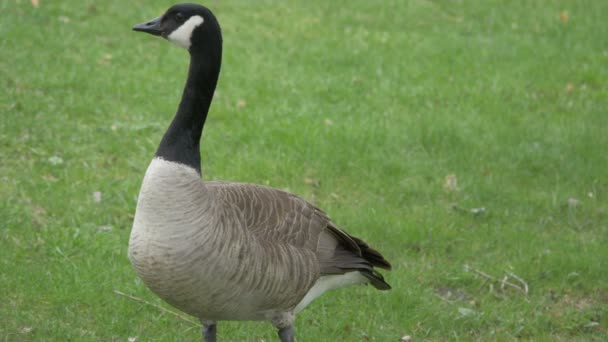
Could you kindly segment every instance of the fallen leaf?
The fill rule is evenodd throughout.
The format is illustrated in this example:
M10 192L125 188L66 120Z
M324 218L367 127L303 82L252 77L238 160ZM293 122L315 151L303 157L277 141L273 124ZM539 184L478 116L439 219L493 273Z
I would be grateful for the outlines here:
M48 182L57 182L58 180L58 178L57 178L52 175L41 175L42 179Z
M465 317L472 316L476 314L476 311L472 309L461 307L459 307L458 310L461 316Z
M103 65L107 65L111 63L113 56L111 54L107 53L103 55L99 62L99 64Z
M100 203L102 199L102 193L98 191L94 191L96 192L93 192L93 201L96 203Z
M237 108L242 109L240 108L244 108L247 104L247 102L243 99L239 99L237 102Z
M450 174L445 177L443 186L445 191L449 193L451 192L455 192L459 190L457 178L455 174Z
M567 23L569 19L569 12L567 10L563 10L560 14L560 21L563 23Z
M567 276L568 279L572 279L577 278L581 275L577 272L570 272Z
M39 6L39 0L31 0L31 3L34 8L38 8Z
M315 187L319 187L320 186L320 182L312 178L306 177L308 178L304 178L304 183L311 186Z
M109 232L113 230L113 227L110 225L101 225L103 226L99 226L98 229L103 232Z
M470 212L475 215L479 215L484 214L486 210L485 207L480 207L478 208L474 208L470 209Z
M45 208L39 206L35 206L33 209L35 216L41 216L46 214L46 209L43 209Z
M583 326L585 328L592 328L596 327L600 325L600 323L593 321L592 321L588 323Z
M570 93L571 92L574 90L574 85L572 83L568 83L566 86L566 92Z
M63 164L63 159L61 157L57 156L53 156L49 158L48 157L48 162L53 165L59 165Z
M37 206L35 206L32 210L32 216L31 221L33 225L37 228L41 226L45 225L46 220L45 218L46 214L46 210L44 208Z
M412 339L413 338L409 335L405 335L401 337L400 341L403 342L410 342Z
M575 198L568 198L567 202L569 207L572 208L577 207L581 205L581 201Z

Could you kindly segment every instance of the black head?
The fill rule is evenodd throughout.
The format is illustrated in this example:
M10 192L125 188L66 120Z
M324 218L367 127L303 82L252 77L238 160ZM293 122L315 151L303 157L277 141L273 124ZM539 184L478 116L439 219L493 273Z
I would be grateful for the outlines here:
M179 46L191 51L215 41L221 42L221 33L218 22L212 12L204 6L193 4L177 4L168 9L162 16L134 26L132 30L144 32L163 37Z

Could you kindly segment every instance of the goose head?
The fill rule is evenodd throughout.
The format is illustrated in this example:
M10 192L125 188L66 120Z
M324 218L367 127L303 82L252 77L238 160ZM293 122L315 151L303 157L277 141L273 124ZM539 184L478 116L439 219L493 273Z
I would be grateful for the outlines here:
M179 4L171 7L160 17L145 22L134 26L132 30L148 33L156 36L160 36L191 52L201 48L213 41L219 41L221 44L221 37L219 25L216 19L209 9L203 6L192 4Z

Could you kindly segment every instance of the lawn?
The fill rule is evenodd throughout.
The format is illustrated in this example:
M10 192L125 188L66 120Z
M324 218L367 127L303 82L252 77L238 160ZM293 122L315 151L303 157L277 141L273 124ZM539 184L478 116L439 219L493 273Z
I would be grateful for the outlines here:
M393 263L393 272L383 272L393 291L379 292L370 287L355 287L324 295L298 316L295 334L299 341L397 341L407 334L415 341L531 339L538 341L605 340L608 333L608 81L608 1L441 1L437 0L385 1L214 1L207 2L223 25L224 59L216 96L206 126L201 147L204 178L258 183L292 191L324 208L338 225L380 250ZM160 39L130 31L133 25L161 14L171 3L164 1L0 1L0 280L0 339L10 341L104 341L199 340L199 327L158 309L169 308L142 284L129 263L126 252L140 181L181 96L188 60L185 52ZM273 341L277 337L270 323L222 322L218 327L219 341ZM153 304L149 306L116 294L117 290Z

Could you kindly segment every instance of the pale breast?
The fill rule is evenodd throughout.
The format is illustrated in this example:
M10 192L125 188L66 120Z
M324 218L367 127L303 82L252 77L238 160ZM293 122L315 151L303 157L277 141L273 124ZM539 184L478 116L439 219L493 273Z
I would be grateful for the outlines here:
M137 272L147 286L168 302L180 309L193 314L190 306L194 298L203 296L196 289L208 288L210 284L202 284L200 273L210 272L206 268L208 264L203 260L216 258L213 248L207 247L214 239L209 228L213 226L210 202L205 195L204 186L195 170L182 165L155 158L149 166L143 181L139 197L129 244L129 257Z

